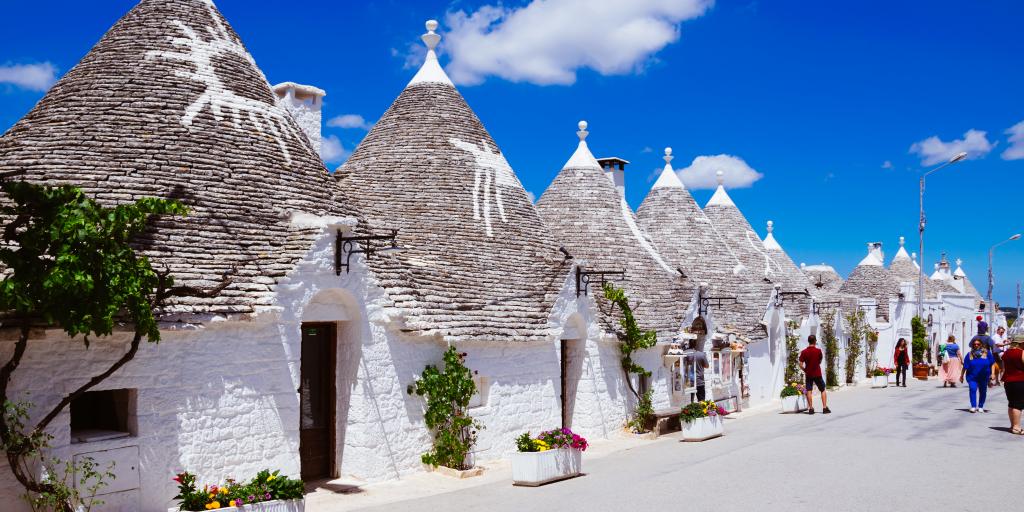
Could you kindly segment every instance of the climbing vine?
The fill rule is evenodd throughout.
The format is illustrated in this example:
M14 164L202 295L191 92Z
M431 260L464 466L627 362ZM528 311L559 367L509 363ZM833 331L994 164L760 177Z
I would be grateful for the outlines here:
M870 378L872 370L877 367L876 350L879 337L878 332L877 332L868 328L866 336L866 350L864 355L865 359L865 376Z
M928 350L927 336L925 324L920 317L914 316L911 321L912 331L912 348L913 360L915 364L921 363L925 363L925 354Z
M468 354L459 352L451 345L443 355L444 365L443 370L433 365L427 365L423 373L406 391L410 394L426 397L426 409L424 416L427 427L434 431L433 449L421 456L422 463L434 466L444 466L455 469L468 469L471 465L467 463L467 457L477 439L477 432L484 427L467 413L469 403L476 390L471 371L464 363L464 358Z
M604 297L615 305L622 312L622 317L619 321L621 329L616 333L620 341L621 366L626 375L626 382L629 389L637 400L638 406L628 425L636 431L645 429L643 427L636 429L636 425L645 425L648 421L648 415L653 413L649 393L641 393L633 386L631 375L635 375L640 379L649 378L651 373L633 360L633 355L638 351L648 349L655 346L657 339L656 330L642 330L637 323L634 316L632 307L624 290L606 282L603 287Z
M839 385L838 372L838 361L839 345L835 330L834 322L836 313L831 311L822 316L822 329L824 341L826 360L826 367L825 378L827 387L834 387Z
M844 316L849 329L850 337L847 349L847 355L845 371L845 377L846 383L851 384L855 382L857 363L863 351L862 339L866 339L868 327L866 323L864 311L859 309ZM870 364L865 366L870 368Z
M786 333L785 338L787 359L784 378L786 383L798 382L802 382L801 371L799 364L799 351L798 347L799 337L798 330L800 325L795 321L790 320L786 324Z

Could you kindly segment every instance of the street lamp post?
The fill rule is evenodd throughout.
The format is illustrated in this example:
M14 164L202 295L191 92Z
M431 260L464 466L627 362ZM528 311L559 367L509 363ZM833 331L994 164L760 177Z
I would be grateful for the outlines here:
M994 284L993 265L993 258L995 248L1006 243L1020 239L1022 235L1018 233L1013 235L1009 238L992 246L989 251L988 283L987 306L989 313L989 322L990 329L994 326L995 316L995 304L992 297Z
M924 257L924 235L926 220L924 209L924 202L925 180L927 176L957 162L964 160L967 156L967 152L960 152L941 165L923 174L920 179L920 205L919 228L919 280L917 294L917 317L923 319L924 277L925 260Z

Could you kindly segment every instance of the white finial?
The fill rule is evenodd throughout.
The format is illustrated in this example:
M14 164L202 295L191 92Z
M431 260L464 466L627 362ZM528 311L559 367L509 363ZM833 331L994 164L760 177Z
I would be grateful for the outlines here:
M724 184L724 172L720 170L716 171L716 177L717 181L720 186Z
M588 124L586 120L581 120L578 124L579 131L576 132L580 140L583 141L585 140L589 133L587 130Z
M428 48L428 52L433 52L438 44L441 38L435 31L438 27L438 21L431 19L426 22L425 26L428 31L427 33L422 35L421 38Z
M773 232L773 221L769 220L768 222L767 220L767 231L769 234Z
M914 253L911 253L911 258L916 261L917 257L917 253L916 252L912 252Z
M934 268L937 272L938 270L940 265L938 264L940 263L936 263L934 264Z
M665 156L663 158L666 163L666 164L670 164L674 157L672 155L672 148L670 147L666 147L664 151L665 152Z
M958 267L962 265L962 260L961 258L957 258L956 261L956 263Z
M801 269L805 269L806 267L806 263L802 262L801 261L800 267Z
M902 248L905 244L905 237L901 236L899 238L899 244Z

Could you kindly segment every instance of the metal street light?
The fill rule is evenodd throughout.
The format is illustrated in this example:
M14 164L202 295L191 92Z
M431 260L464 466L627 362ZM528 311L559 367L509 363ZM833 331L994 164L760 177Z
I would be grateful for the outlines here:
M988 285L987 302L987 307L989 311L989 324L991 330L994 324L994 316L995 304L992 297L994 284L993 267L993 257L995 248L1011 241L1019 240L1022 235L1018 233L1013 235L1007 239L992 246L989 251Z
M960 152L941 165L923 174L920 179L920 206L919 229L919 275L917 309L917 317L922 319L923 313L924 285L924 257L924 235L926 220L924 209L924 202L925 180L927 176L936 172L950 165L964 160L967 156L967 152Z

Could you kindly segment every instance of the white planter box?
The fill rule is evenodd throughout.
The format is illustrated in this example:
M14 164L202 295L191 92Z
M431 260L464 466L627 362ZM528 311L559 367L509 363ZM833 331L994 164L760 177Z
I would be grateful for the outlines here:
M682 441L701 441L717 437L724 435L724 424L721 416L707 416L709 417L699 418L693 421L683 422L682 427Z
M517 452L513 454L511 459L513 484L521 486L536 486L555 481L573 477L580 474L582 454L580 450L567 448L538 452Z
M803 395L793 395L782 398L782 413L794 413L803 411L807 409L806 397Z
M297 500L275 500L246 505L239 507L223 507L216 510L226 512L304 512L304 498ZM168 512L179 512L179 507L168 508Z
M889 386L888 376L872 376L872 388L884 388Z

